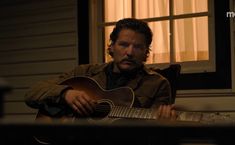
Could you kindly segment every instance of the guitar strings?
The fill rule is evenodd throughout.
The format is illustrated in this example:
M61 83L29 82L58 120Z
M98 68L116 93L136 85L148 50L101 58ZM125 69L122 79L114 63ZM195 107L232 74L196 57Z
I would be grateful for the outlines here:
M154 109L138 108L132 108L124 106L112 106L105 104L98 104L95 109L95 112L98 113L110 113L109 116L110 117L122 117L129 118L152 119L156 119L156 114L154 113Z

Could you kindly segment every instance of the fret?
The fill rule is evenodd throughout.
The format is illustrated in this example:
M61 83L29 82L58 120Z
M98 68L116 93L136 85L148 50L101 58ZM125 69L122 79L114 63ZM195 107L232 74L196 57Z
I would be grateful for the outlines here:
M116 106L115 107L115 112L114 117L117 117L119 109L118 111L118 108L120 107Z
M126 107L124 111L124 115L122 115L126 118L127 118L129 109L129 107Z
M140 116L141 114L141 108L138 108L137 117L140 118L142 117Z
M149 119L149 111L145 109L146 113L146 119Z
M133 118L138 118L137 114L138 112L137 108L134 108L133 111Z
M154 109L149 109L151 110L150 114L151 112L151 119L157 119L156 113Z
M124 107L120 106L119 109L119 111L118 116L120 117L124 116L123 115L122 116L123 112Z
M146 109L148 116L148 117L146 118L151 119L151 118L152 112L151 114L152 108L151 111Z
M144 109L140 109L139 116L140 118L144 118L142 116L142 110Z
M110 117L114 117L129 118L134 118L151 119L156 119L156 117L154 113L154 109L138 108L132 108L120 106L113 106L109 114Z
M151 119L157 119L157 117L155 113L155 110L154 109L138 108L132 108L120 106L113 106L110 111L108 116L110 117L114 117L129 118L134 118Z
M133 116L134 109L132 109L134 108L130 109L129 118L132 118Z
M124 112L123 117L127 118L128 110L129 108L126 107L124 110Z
M121 112L120 108L122 107L118 106L117 105L116 111L117 109L116 117L119 117L120 115L120 110Z
M145 119L149 118L148 117L148 111L145 109L144 108L145 112Z
M116 112L115 113L116 110L113 106L110 112L110 116L113 117L114 117Z
M136 118L136 115L135 117L136 113L136 108L133 108L132 117L132 118Z
M129 118L130 118L130 114L131 110L129 107L126 112L127 113L126 117Z
M111 109L113 109L113 117L116 117L117 113L118 109L117 111L117 106L115 106Z
M128 114L128 118L131 118L132 116L133 109L131 108L129 108Z
M157 113L155 109L150 109L152 110L151 113L151 119L157 119L157 114L155 113Z
M117 115L118 108L117 110L117 107L119 106L114 106L113 108L114 112L113 117L116 117Z
M108 115L110 117L114 116L113 115L113 109L111 109Z
M146 113L145 109L141 109L141 113L140 117L146 119Z
M116 117L120 117L121 107L122 106L117 106L117 113Z
M134 118L151 119L156 119L158 118L156 110L152 109L140 108L132 108L119 106L115 106L114 108L113 106L109 114L109 117L117 117ZM194 112L181 112L177 111L178 116L177 120L184 121L195 121L200 122L198 121L205 122L215 122L215 120L220 119L222 115L214 114L212 113L208 114L207 113L204 117L202 113ZM212 116L216 116L216 117L211 117ZM228 116L227 118L229 118ZM215 119L213 118L217 118ZM209 118L211 119L208 119Z
M144 110L144 117L142 118L147 119L147 116L148 114L146 109L142 109Z
M126 116L124 117L129 118L130 110L130 108L127 108L126 111Z
M130 108L129 111L128 118L132 118L133 116L133 108Z
M120 108L119 116L117 117L123 117L124 107L120 106L119 110Z
M137 114L138 118L141 118L140 114L141 116L141 111L142 109L141 108L137 108L138 110L138 114L137 112L138 116Z
M127 108L126 111L126 118L130 118L130 114L131 108Z
M134 118L138 118L138 111L140 111L136 108L134 108L133 118L134 116Z

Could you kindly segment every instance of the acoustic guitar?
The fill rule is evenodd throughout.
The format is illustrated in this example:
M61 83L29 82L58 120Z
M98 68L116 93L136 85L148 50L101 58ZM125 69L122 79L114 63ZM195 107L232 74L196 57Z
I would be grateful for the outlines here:
M106 90L101 87L95 80L89 77L80 77L70 78L60 84L62 85L68 85L74 89L83 91L87 93L91 97L98 102L94 112L86 119L91 123L100 122L105 122L109 123L117 119L123 118L130 119L143 119L154 120L158 119L157 113L157 109L151 108L138 108L132 107L134 102L134 93L132 89L128 87L122 87L110 90ZM212 122L216 119L223 119L228 116L223 116L217 113L204 113L200 112L182 111L177 111L177 121L188 121L201 122L205 121ZM45 121L52 121L54 118L48 116L39 111L37 115L36 120ZM70 114L60 117L60 121L69 121L67 120L73 121L80 118L75 114Z
M74 89L83 91L87 93L91 97L98 102L94 112L88 117L85 119L90 123L95 123L104 122L111 123L116 120L121 119L135 119L154 120L158 119L157 113L157 109L149 108L137 108L133 107L134 99L134 93L132 89L128 87L122 87L110 90L106 90L101 87L94 79L87 77L75 77L67 80L61 83L61 85L68 85ZM180 111L176 111L177 115L176 121L189 121L201 123L213 123L218 120L223 121L230 118L225 115L221 115L217 113L209 113ZM59 120L62 122L65 122L79 120L79 116L74 113L70 114L60 117ZM51 117L44 114L39 110L39 111L36 117L36 121L41 121L50 122L54 119L59 119ZM34 137L37 142L41 144L48 144L48 139L44 137L40 137L36 136L38 137Z
M94 79L87 77L75 77L67 80L61 83L61 85L67 85L73 88L73 89L83 91L87 93L92 99L97 100L97 104L94 112L90 116L86 118L88 122L93 123L98 123L102 122L111 123L118 119L142 119L155 120L158 118L157 113L157 109L149 108L138 108L132 107L134 102L134 93L132 89L128 87L121 87L114 89L110 90L106 90L101 87ZM47 122L58 119L62 122L73 121L81 119L80 117L75 114L68 114L64 116L57 118L53 118L44 114L39 110L35 120L45 121ZM190 121L194 120L195 121L199 121L203 115L200 113L193 113L195 114L190 113L191 117L187 117ZM182 118L178 117L178 120L183 120ZM178 111L177 114L179 115L181 112Z

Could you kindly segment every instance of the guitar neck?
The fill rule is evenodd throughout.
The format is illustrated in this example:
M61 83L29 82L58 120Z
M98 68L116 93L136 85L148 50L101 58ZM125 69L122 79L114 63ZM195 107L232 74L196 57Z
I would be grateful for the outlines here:
M181 111L176 111L177 117L176 121L189 121L205 123L228 123L235 122L229 115L216 113L216 112L211 113L199 112ZM156 109L148 108L132 108L120 106L114 106L111 110L108 116L108 117L117 118L125 118L142 119L157 120L158 118L156 111Z
M157 117L155 113L154 109L138 108L131 108L120 106L114 106L111 110L108 116L110 117L117 118L128 118L149 119L157 119Z

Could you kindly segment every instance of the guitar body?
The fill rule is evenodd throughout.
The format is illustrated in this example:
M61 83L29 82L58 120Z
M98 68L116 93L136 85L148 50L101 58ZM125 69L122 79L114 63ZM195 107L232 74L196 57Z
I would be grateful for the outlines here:
M103 121L109 122L113 120L107 117L109 113L115 105L116 106L122 106L130 108L133 106L134 100L134 93L132 89L128 87L122 87L110 90L106 90L101 87L94 79L87 77L77 77L73 78L70 78L60 84L63 85L67 85L73 88L73 89L83 91L87 93L90 97L98 102L97 108L93 114L87 118L86 118L89 122L94 123L98 121L100 121L105 122ZM49 122L53 120L53 119L57 119L58 120L58 118L53 118L49 116L45 115L40 109L36 117L36 121L40 121ZM59 118L60 121L63 122L73 121L80 118L69 115L65 116L63 116Z
M106 90L101 87L94 79L87 77L76 77L74 78L70 78L60 84L63 85L67 85L71 87L76 90L84 91L85 92L92 98L98 102L97 108L93 114L87 118L85 118L88 123L94 124L102 122L109 123L111 123L120 118L109 118L108 116L113 107L118 106L122 106L126 107L131 108L134 102L134 93L132 89L128 87L123 87L115 89L110 90ZM82 119L74 115L69 114L59 118L55 118L45 115L46 114L41 111L43 110L39 110L36 117L36 121L45 122L50 123L48 122L52 122L55 120L63 123L64 122L73 122L77 120ZM40 144L49 144L54 141L52 139L51 141L51 137L39 136L34 136L35 141Z
M125 106L132 107L134 100L134 93L131 88L127 87L121 87L116 89L108 90L103 89L94 79L87 77L75 77L77 78L72 78L65 81L61 84L70 86L74 89L77 90L81 90L85 92L93 99L98 101L98 103L106 102L116 106Z
M133 118L144 119L152 119L156 120L157 118L156 114L156 110L151 108L133 108L134 98L134 93L132 89L128 87L123 87L115 89L110 90L106 90L101 87L94 79L87 77L76 77L67 80L61 83L61 85L67 85L71 87L76 90L80 90L85 92L91 97L95 100L97 100L98 104L96 108L94 113L86 119L89 122L95 124L100 122L111 123L116 120L122 118L130 118L135 119ZM227 116L210 113L193 112L189 112L177 111L177 121L189 121L199 123L211 123L222 120L230 121L234 123L234 121ZM36 117L36 121L52 122L54 118L43 114L40 109ZM66 122L70 121L72 122L77 119L82 119L76 116L69 114L59 118L60 122ZM52 142L50 137L34 136L34 138L38 143L43 144L48 144ZM212 118L209 116L213 116Z

